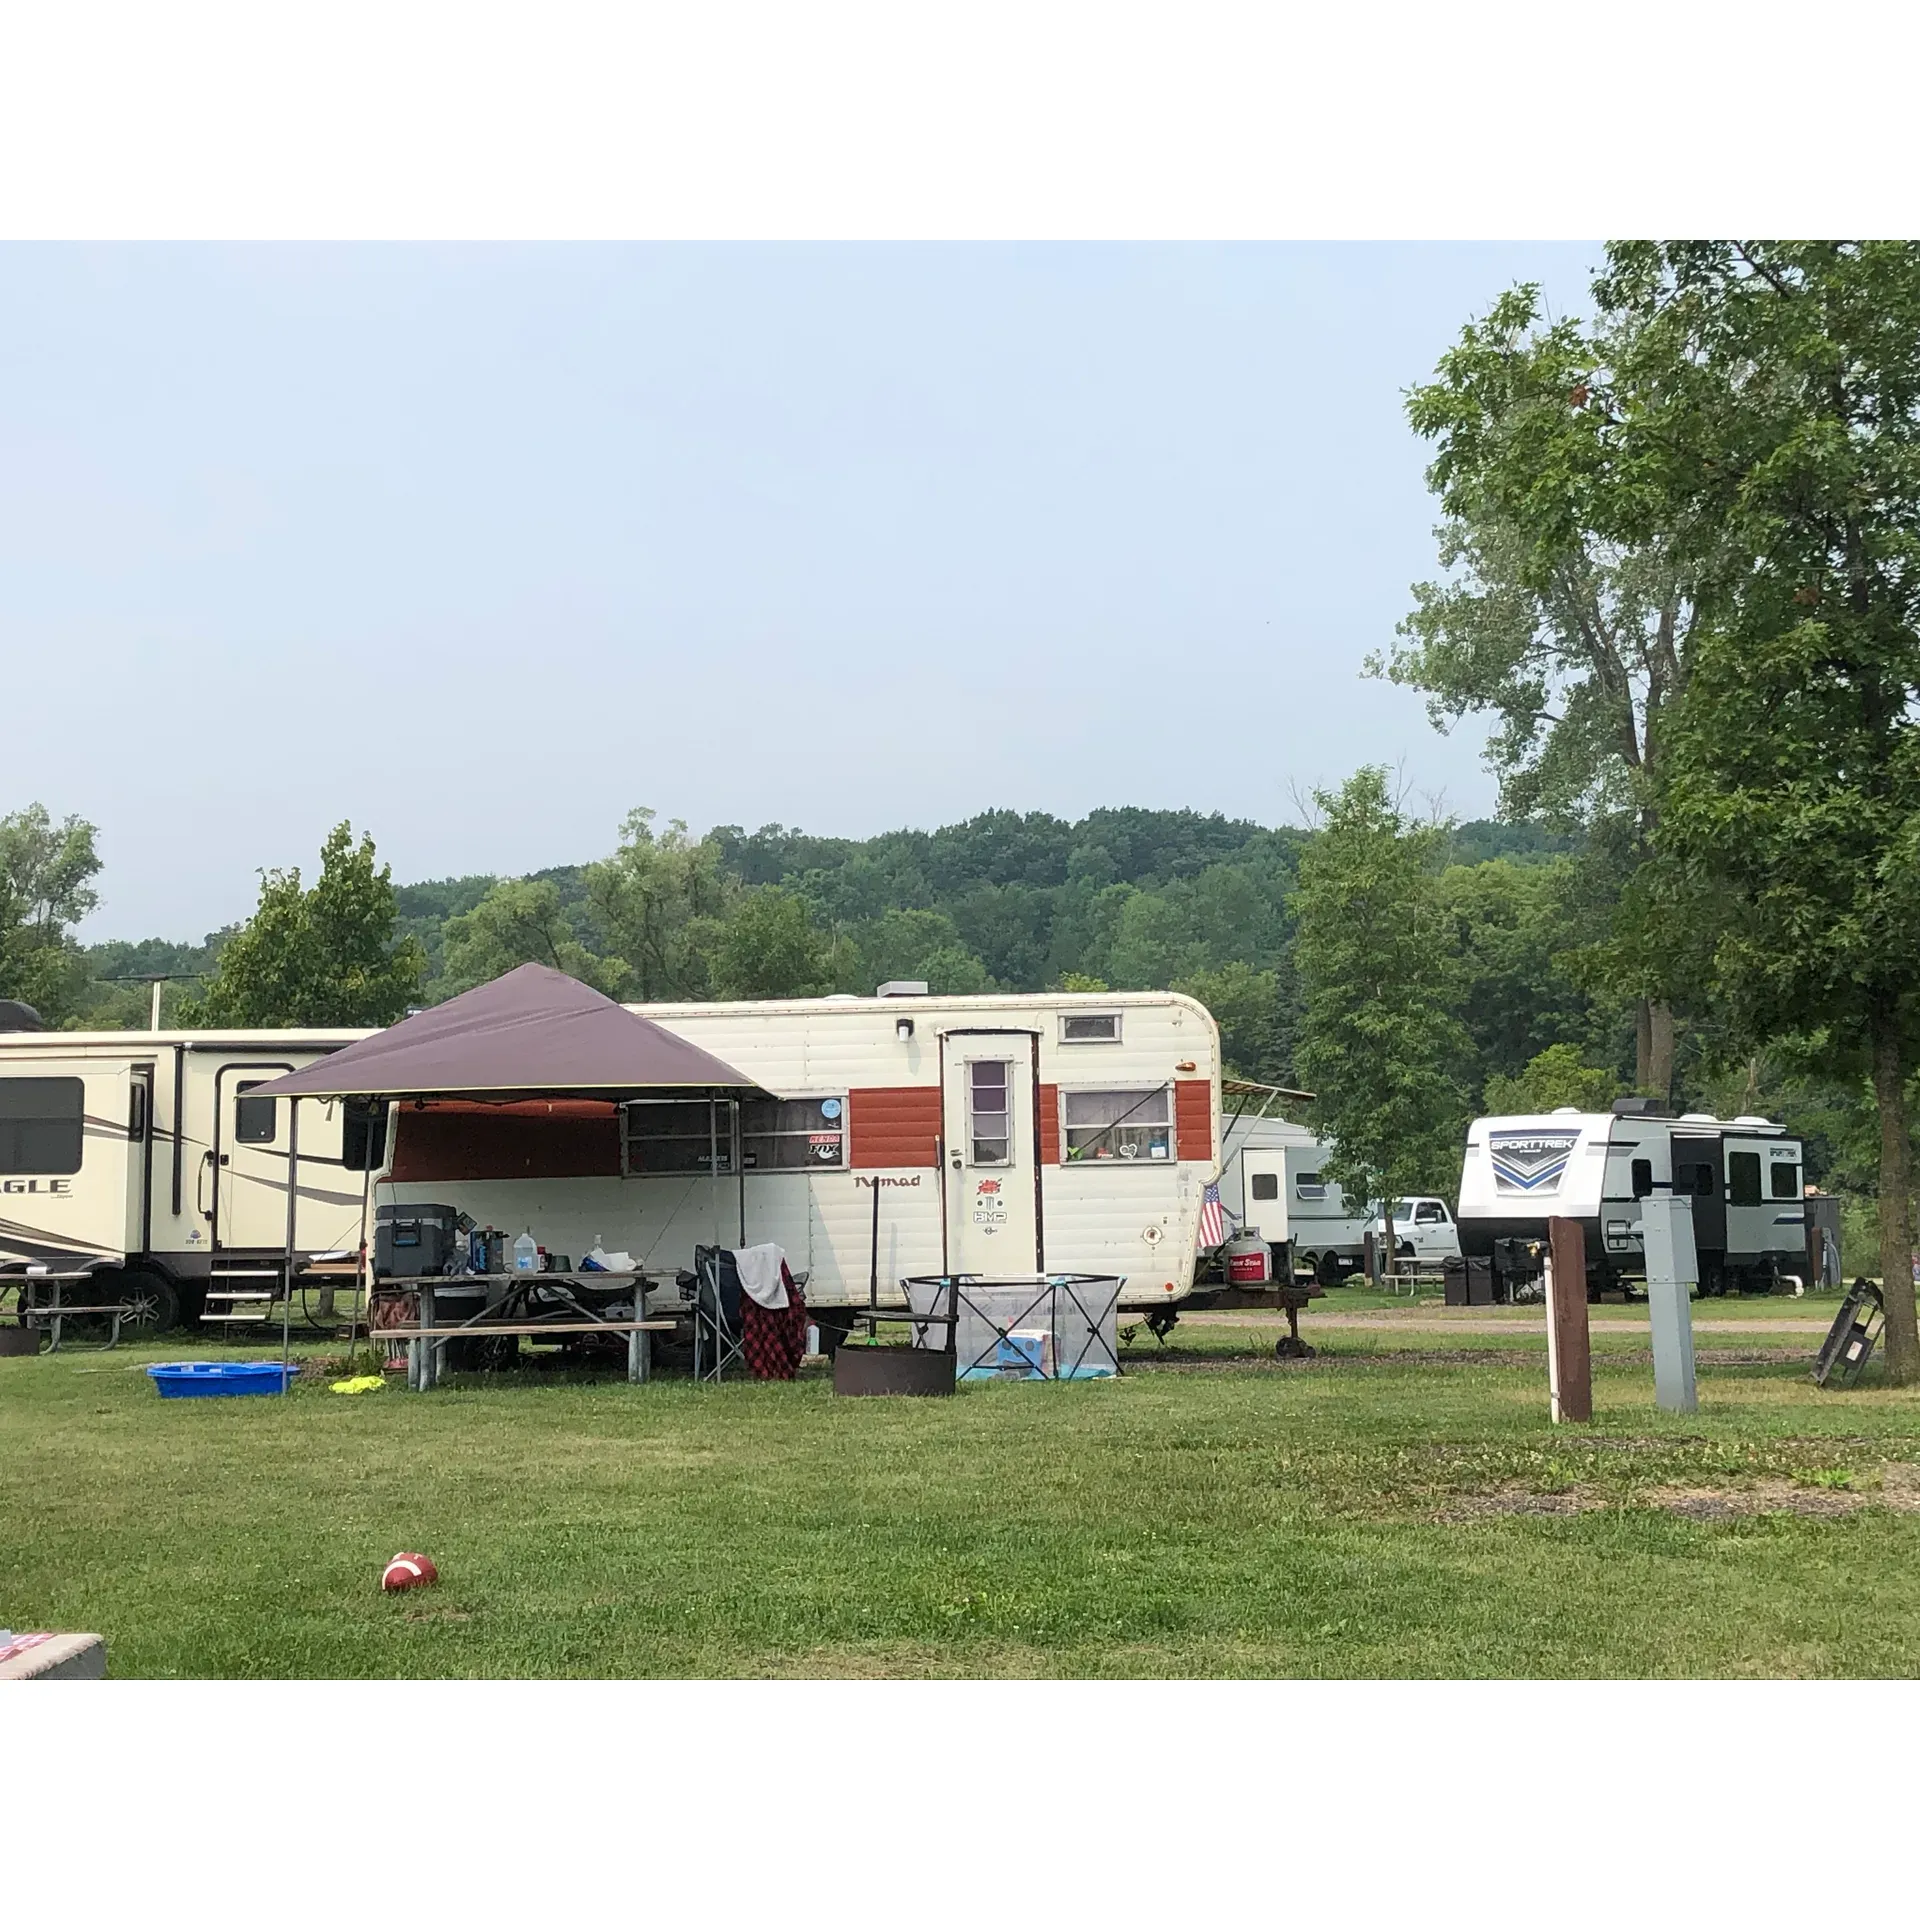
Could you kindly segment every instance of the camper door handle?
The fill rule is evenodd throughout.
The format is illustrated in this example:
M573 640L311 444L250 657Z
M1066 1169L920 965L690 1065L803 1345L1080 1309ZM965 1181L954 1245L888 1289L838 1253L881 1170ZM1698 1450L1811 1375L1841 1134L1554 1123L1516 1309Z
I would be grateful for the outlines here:
M951 1166L956 1171L962 1170L962 1154L956 1150L951 1154Z
M211 1218L204 1200L205 1176L214 1159L213 1152L210 1148L204 1151L196 1179L196 1189L195 1200L196 1208L205 1218Z

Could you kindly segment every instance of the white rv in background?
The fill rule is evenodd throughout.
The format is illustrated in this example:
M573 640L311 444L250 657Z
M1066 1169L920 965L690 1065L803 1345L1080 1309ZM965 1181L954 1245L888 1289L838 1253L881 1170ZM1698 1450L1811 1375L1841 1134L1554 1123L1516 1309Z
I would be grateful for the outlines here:
M1384 1238L1384 1222L1377 1211L1370 1218L1352 1207L1341 1186L1323 1173L1331 1149L1305 1126L1267 1114L1228 1120L1221 1196L1234 1220L1260 1234L1274 1250L1276 1263L1289 1258L1293 1270L1309 1269L1323 1285L1342 1284L1364 1267L1366 1234ZM1436 1266L1461 1249L1447 1202L1435 1196L1414 1196L1395 1203L1395 1259L1403 1265Z
M1808 1276L1802 1142L1762 1116L1744 1115L1727 1122L1700 1112L1671 1117L1653 1112L1644 1100L1622 1100L1610 1114L1587 1114L1567 1107L1544 1115L1487 1117L1472 1122L1466 1146L1458 1213L1463 1249L1468 1256L1501 1258L1501 1250L1544 1240L1552 1215L1577 1217L1585 1228L1590 1282L1644 1275L1640 1200L1646 1193L1667 1188L1690 1199L1701 1292L1765 1288L1782 1275Z
M130 1324L159 1330L198 1314L215 1274L284 1262L286 1237L286 1117L276 1101L246 1099L251 1086L332 1053L361 1031L0 1032L0 1282L30 1265L97 1275L68 1297L135 1302ZM297 1234L303 1254L357 1250L365 1179L343 1166L343 1116L337 1103L313 1102L302 1112Z

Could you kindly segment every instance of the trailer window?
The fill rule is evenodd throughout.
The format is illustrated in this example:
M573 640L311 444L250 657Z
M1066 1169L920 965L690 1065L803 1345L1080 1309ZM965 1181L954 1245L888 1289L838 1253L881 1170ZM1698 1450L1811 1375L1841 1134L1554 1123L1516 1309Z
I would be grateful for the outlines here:
M1295 1175L1295 1195L1300 1201L1317 1202L1325 1200L1327 1196L1327 1185L1318 1172L1300 1172Z
M385 1161L388 1117L388 1108L385 1102L370 1103L350 1098L342 1104L342 1165L346 1170L367 1171L379 1169Z
M84 1119L84 1082L78 1077L0 1079L0 1174L64 1175L78 1172L82 1163Z
M1776 1199L1797 1199L1801 1197L1798 1163L1787 1161L1774 1161L1770 1168L1771 1196Z
M747 1172L844 1167L845 1163L846 1099L838 1097L753 1102L742 1109L743 1163Z
M1638 1199L1650 1196L1653 1190L1653 1173L1650 1158L1635 1158L1630 1162L1631 1190L1633 1197Z
M978 1165L1002 1165L1010 1163L1011 1121L1009 1095L1009 1064L1004 1061L975 1061L968 1064L968 1116L970 1164Z
M1251 1176L1250 1185L1251 1199L1256 1202L1270 1202L1279 1200L1279 1177L1272 1173L1256 1173Z
M1728 1155L1728 1199L1733 1205L1758 1206L1762 1201L1759 1155L1752 1152L1735 1152Z
M705 1100L637 1101L626 1106L626 1171L632 1174L703 1174L732 1172L731 1115L728 1109Z
M1097 1163L1170 1160L1172 1156L1172 1093L1167 1085L1146 1089L1063 1091L1062 1099L1068 1162Z
M1076 1013L1062 1014L1060 1022L1060 1036L1062 1044L1111 1043L1121 1040L1121 1015L1116 1012L1103 1013Z
M252 1089L266 1083L264 1078L238 1082L236 1088L234 1138L239 1144L260 1145L273 1142L277 1134L277 1101L270 1099L249 1099L245 1097Z

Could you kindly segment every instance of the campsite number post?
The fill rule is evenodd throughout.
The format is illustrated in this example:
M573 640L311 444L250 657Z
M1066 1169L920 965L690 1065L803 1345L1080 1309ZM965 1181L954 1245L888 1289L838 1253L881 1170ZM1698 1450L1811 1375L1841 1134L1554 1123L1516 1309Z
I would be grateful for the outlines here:
M1696 1278L1691 1197L1656 1188L1641 1201L1648 1297L1655 1370L1656 1403L1663 1411L1689 1413L1697 1411L1697 1393L1690 1313L1690 1293Z
M1549 1222L1549 1259L1547 1264L1549 1389L1551 1422L1589 1422L1592 1417L1592 1389L1585 1236L1580 1220L1554 1215Z

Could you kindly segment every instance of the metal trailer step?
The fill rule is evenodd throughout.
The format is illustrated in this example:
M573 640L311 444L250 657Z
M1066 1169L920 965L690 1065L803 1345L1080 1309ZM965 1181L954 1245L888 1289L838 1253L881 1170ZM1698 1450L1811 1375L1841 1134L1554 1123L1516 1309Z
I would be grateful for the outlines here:
M227 1301L248 1300L270 1300L278 1297L273 1291L255 1290L253 1291L209 1291L203 1297L209 1300L223 1300Z
M265 1313L241 1313L211 1314L203 1313L200 1318L202 1324L230 1324L235 1323L264 1324L273 1317Z

